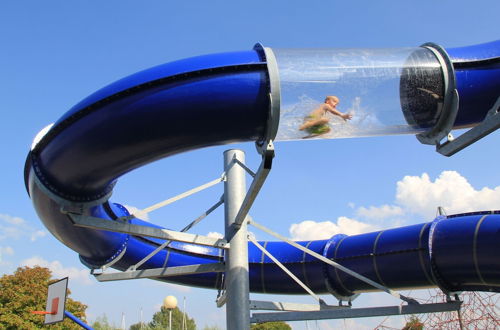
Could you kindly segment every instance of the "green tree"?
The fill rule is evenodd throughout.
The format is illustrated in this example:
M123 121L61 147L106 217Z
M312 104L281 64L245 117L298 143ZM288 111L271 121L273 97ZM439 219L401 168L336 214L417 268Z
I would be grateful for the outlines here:
M143 322L139 322L139 323L134 324L130 326L129 330L149 330L151 329L148 324L147 324Z
M19 267L12 275L6 274L0 278L0 329L39 329L43 328L44 316L40 315L32 314L31 311L45 311L48 285L56 281L51 279L51 271L47 268L35 266L37 267ZM85 311L87 306L77 301L67 298L66 305L66 309L85 322ZM62 322L51 325L51 329L81 329L79 326L67 318ZM68 289L68 297L70 292Z
M94 330L118 330L122 329L117 327L113 324L109 323L108 319L105 313L102 315L96 318L96 319L92 324L92 328L93 326Z
M402 330L423 330L424 326L424 325L417 316L412 315L409 320L405 325Z
M155 329L153 330L161 329L165 329L169 327L169 310L161 306L161 310L153 315L153 320L149 324L150 329ZM176 308L172 310L172 329L181 329L183 320L183 312ZM188 330L196 330L196 324L194 320L190 318L186 314L186 324Z
M251 325L251 330L292 330L291 326L284 322L280 321L275 321L277 322L269 322L259 323Z

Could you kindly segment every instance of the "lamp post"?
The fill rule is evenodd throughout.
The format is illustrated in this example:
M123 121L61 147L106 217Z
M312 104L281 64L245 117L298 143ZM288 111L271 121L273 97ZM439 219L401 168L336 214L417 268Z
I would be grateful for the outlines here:
M163 307L169 310L169 330L172 330L172 309L176 308L177 306L177 299L173 296L167 296L163 301Z

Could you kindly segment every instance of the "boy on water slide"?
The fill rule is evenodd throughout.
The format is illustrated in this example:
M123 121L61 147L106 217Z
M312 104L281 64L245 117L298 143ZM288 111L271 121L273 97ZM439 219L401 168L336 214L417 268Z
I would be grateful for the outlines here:
M352 114L343 113L336 109L336 107L339 103L338 97L334 96L326 96L324 103L312 111L309 115L305 117L305 122L299 128L299 130L306 130L310 134L305 138L312 137L322 135L332 131L328 124L329 120L326 115L329 113L340 117L346 121L352 118Z

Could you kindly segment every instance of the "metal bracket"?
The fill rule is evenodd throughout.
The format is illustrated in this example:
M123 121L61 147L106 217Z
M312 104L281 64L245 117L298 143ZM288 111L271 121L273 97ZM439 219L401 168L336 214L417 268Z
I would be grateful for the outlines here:
M445 156L451 156L486 136L500 128L500 97L499 97L492 108L488 112L482 123L469 130L458 137L454 139L449 133L448 139L445 143L436 145L436 148L439 153Z
M227 295L225 291L221 296L217 298L216 302L216 306L219 308L220 308L226 304L227 300Z
M247 215L265 181L271 169L272 165L272 161L274 157L275 153L274 146L271 140L263 146L261 152L262 156L262 160L258 170L255 174L252 182L250 187L247 192L245 198L235 219L234 226L237 228L241 227L241 225L245 220Z

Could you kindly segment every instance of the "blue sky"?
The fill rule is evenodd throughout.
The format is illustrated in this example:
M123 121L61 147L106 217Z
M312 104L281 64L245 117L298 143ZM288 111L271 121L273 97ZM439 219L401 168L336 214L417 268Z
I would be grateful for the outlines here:
M98 89L122 77L158 64L201 54L251 49L256 42L275 48L342 47L413 47L432 41L448 48L498 40L498 1L326 1L187 1L178 3L166 1L8 1L0 2L0 109L3 119L0 132L2 158L0 163L2 190L0 201L0 274L12 272L20 264L47 264L60 275L69 274L73 297L89 305L88 314L90 320L103 313L119 326L123 311L128 325L138 321L140 308L144 309L144 319L148 320L166 294L186 298L188 312L202 329L204 325L218 325L224 329L224 314L214 304L216 292L169 285L146 280L99 284L90 277L74 252L65 247L47 232L38 219L24 188L23 165L32 140L40 129L57 119L73 105ZM277 143L274 167L251 213L256 220L285 235L298 237L349 230L353 232L430 221L438 205L444 205L450 213L482 208L498 208L499 194L498 154L494 152L499 135L495 133L451 158L438 155L432 147L419 144L414 136L404 136ZM111 200L142 208L218 177L222 171L222 153L229 146L221 146L179 155L150 165L127 175L119 181ZM151 215L150 220L169 227L180 228L215 203L222 191L221 185ZM223 213L219 210L196 230L201 233L222 232ZM249 166L258 167L259 159L252 143L232 146L245 150ZM381 302L398 303L380 294L359 298L359 305ZM359 328L376 326L381 319L364 319L347 323ZM312 302L309 297L266 297L258 295L254 298ZM340 321L321 322L321 328L346 326ZM298 329L306 328L303 321L291 324ZM254 230L258 238L266 237Z

